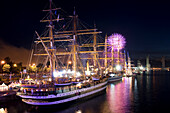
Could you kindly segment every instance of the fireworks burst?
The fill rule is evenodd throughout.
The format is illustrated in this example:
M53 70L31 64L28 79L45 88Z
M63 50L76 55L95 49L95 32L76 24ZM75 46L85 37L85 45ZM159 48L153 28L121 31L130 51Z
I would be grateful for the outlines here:
M112 46L113 48L118 50L119 49L120 50L124 48L126 43L125 39L121 34L116 33L112 34L112 35L108 37L108 42L110 46L111 44L111 48Z

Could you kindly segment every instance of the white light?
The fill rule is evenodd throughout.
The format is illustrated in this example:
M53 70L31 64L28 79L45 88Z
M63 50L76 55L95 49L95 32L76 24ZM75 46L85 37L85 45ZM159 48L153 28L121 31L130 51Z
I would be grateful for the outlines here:
M75 73L74 69L71 73Z
M112 77L116 75L114 74L110 74L111 77L112 75Z
M49 77L49 81L52 81L51 77L50 79Z
M98 71L98 68L96 68L95 71Z
M71 73L71 70L69 68L67 72L70 73Z
M91 73L91 75L95 75L95 73Z
M66 72L66 70L63 70L62 73L65 74Z
M80 110L76 111L76 113L83 113L81 112L83 111Z
M53 74L54 77L58 77L58 75L56 71L54 71Z
M80 87L81 87L81 83L79 83L75 86Z
M90 71L85 71L86 76L87 75L90 75Z
M60 72L54 71L53 74L54 77L62 77L62 72Z
M140 66L139 69L142 70L145 68L142 66Z
M77 72L77 76L79 77L81 75L80 72Z
M119 71L121 70L121 66L120 65L116 65L116 70Z

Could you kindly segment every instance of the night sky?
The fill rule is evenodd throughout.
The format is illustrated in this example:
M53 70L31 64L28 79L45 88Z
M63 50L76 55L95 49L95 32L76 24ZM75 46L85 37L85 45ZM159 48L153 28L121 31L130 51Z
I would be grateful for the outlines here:
M147 54L160 56L162 55L169 56L170 50L170 3L162 0L161 1L151 0L131 1L133 0L95 0L53 0L53 1L57 7L61 7L64 11L71 15L73 14L74 6L75 6L77 14L78 14L80 19L84 21L93 27L94 22L96 23L98 30L103 32L102 36L105 36L106 32L109 36L113 33L120 33L125 37L127 42L126 46L126 50L130 53L131 57L146 56ZM4 45L9 46L16 48L21 48L30 49L33 38L36 30L41 31L43 27L39 21L46 15L41 11L48 6L48 0L3 0L0 4L0 15L1 13L0 20L1 18L0 25L0 37L1 43L4 43ZM2 49L1 45L0 49Z

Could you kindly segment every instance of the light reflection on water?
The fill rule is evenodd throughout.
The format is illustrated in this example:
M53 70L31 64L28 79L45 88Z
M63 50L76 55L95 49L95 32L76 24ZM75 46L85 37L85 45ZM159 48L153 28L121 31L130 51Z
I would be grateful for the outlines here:
M158 76L147 76L127 77L123 77L122 81L117 82L109 84L108 84L107 88L106 93L91 99L81 102L74 103L72 106L64 106L67 107L63 109L59 109L54 106L54 107L47 108L43 109L36 109L35 107L31 106L25 104L20 101L11 102L10 104L5 104L5 106L1 107L1 105L0 104L0 108L4 108L4 111L6 107L6 112L3 113L7 113L7 111L14 113L32 112L47 113L100 113L128 113L149 112L153 112L154 110L159 111L163 109L168 108L170 99L169 95L170 91L170 76L168 75L164 76L160 76L156 75Z
M107 92L107 103L108 101L109 108L112 113L116 113L120 112L123 113L128 112L128 109L126 108L129 108L130 102L131 89L132 81L131 83L132 79L131 77L128 78L123 78L123 79L121 83L113 84L108 85Z

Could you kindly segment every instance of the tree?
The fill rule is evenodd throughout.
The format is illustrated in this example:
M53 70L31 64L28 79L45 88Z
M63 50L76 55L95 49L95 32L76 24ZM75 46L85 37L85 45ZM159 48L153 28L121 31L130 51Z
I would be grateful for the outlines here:
M42 70L43 66L42 62L41 64L40 62L37 66L37 71L41 72L40 71Z
M35 66L29 66L29 70L27 71L32 72L36 72L37 71L37 67Z
M3 69L4 72L10 72L10 68L12 67L8 64L4 64Z
M4 59L7 64L11 63L11 59L9 57L5 57Z

